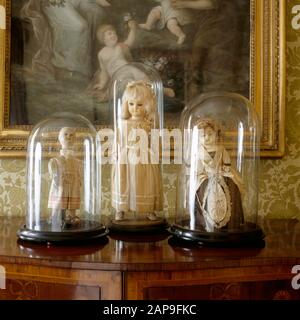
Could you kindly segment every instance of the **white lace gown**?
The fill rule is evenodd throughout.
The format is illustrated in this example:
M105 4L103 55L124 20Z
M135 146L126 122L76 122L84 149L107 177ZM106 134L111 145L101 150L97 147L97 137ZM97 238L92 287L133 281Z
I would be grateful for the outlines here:
M139 123L137 127L128 120L124 120L123 125L126 126L129 134L121 139L123 140L121 144L127 156L128 164L124 164L120 163L120 158L118 158L116 163L112 168L112 207L116 209L118 212L123 211L125 212L132 211L139 213L151 213L162 210L163 206L162 197L162 179L159 164L150 164L152 163L144 164L139 162L135 164L134 160L141 155L139 151L135 146L137 142L128 141L130 130L140 128L149 131L148 124L143 122ZM149 148L146 154L149 158L151 150Z

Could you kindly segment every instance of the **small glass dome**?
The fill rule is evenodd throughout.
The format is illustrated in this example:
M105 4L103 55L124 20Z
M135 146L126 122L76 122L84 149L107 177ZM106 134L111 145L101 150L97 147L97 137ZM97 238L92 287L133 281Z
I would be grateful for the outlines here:
M182 114L180 121L183 138L183 161L178 172L177 183L176 222L170 229L171 233L180 238L201 243L222 244L232 243L237 244L249 243L262 240L263 236L262 230L257 226L258 210L258 181L259 147L260 139L258 118L249 100L237 94L229 93L208 93L198 97L187 106Z
M163 210L163 193L161 155L161 141L163 125L163 88L161 80L154 68L143 64L135 63L121 68L114 74L111 87L111 93L114 111L114 128L115 136L111 180L111 191L112 213L110 229L115 231L134 232L154 231L167 228Z
M87 119L82 116L69 113L58 113L41 122L34 127L28 141L27 158L27 210L26 225L18 233L19 239L41 242L66 242L90 240L101 237L106 234L106 228L100 223L101 197L101 173L99 160L100 156L100 145L95 128Z

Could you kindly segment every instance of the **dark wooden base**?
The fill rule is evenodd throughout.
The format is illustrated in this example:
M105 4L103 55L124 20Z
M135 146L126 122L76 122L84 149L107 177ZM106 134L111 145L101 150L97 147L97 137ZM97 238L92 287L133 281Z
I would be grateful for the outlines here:
M144 218L146 219L129 219L115 220L111 220L109 226L109 230L113 232L114 233L121 233L142 234L147 234L163 232L168 228L168 225L165 219L159 218L156 220L151 220Z
M80 225L76 226L72 226L71 228L60 231L51 231L50 227L46 228L47 224L47 221L42 221L40 230L34 230L27 228L25 224L17 233L20 240L27 241L51 244L70 244L79 243L81 244L87 242L96 241L108 234L106 227L99 223L92 221L83 221Z
M181 227L177 225L173 225L169 228L169 232L176 238L171 241L183 244L183 242L187 244L190 242L192 245L209 246L227 246L234 247L243 246L260 247L264 246L264 233L260 227L253 223L248 222L240 229L231 231L223 230L219 232L204 232L186 229Z

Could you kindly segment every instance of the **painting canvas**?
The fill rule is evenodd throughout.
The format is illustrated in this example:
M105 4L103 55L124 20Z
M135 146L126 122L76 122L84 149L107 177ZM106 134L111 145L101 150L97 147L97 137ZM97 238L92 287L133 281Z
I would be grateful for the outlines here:
M249 98L250 60L250 0L101 0L20 0L11 2L10 92L9 126L21 126L34 125L40 120L57 111L70 111L82 114L99 126L112 126L112 107L109 101L109 86L112 75L120 67L124 67L125 72L132 72L130 62L140 62L153 66L160 75L164 86L164 100L165 126L177 126L180 114L187 102L200 93L217 90L236 92Z

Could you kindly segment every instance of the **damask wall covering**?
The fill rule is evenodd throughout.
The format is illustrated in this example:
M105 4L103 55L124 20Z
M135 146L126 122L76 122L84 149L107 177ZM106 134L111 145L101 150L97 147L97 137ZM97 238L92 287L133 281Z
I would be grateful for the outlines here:
M299 1L294 0L292 1L287 1L287 17L286 21L287 39L287 70L286 105L287 103L286 118L286 155L283 159L277 160L261 160L260 191L260 215L270 218L296 218L300 219L300 30L293 30L291 23L292 17L292 9L295 5L299 5Z
M287 141L286 154L285 158L274 160L262 160L261 164L259 209L260 217L277 218L296 218L300 219L300 31L293 30L291 26L291 21L292 17L291 12L293 6L299 4L297 0L287 1L287 93L286 132ZM4 159L0 161L0 215L20 216L24 215L25 209L25 160L19 159ZM173 215L175 207L175 196L176 166L166 166L165 169L164 181L166 193L164 196L169 215ZM104 170L103 207L107 213L109 210L109 201L110 197L109 192L109 180L110 170Z

